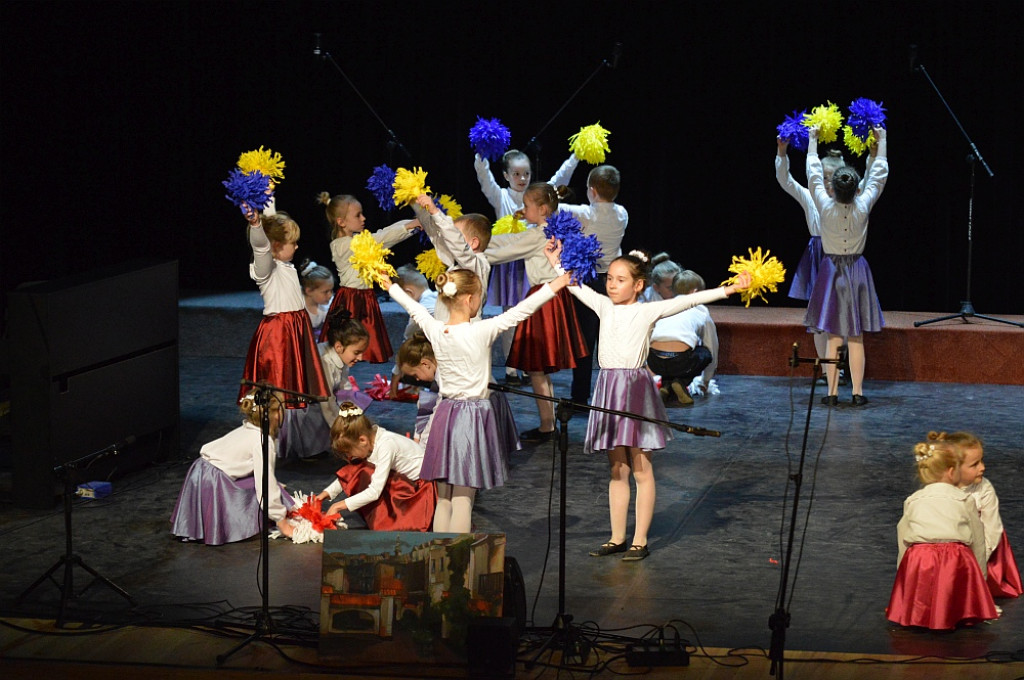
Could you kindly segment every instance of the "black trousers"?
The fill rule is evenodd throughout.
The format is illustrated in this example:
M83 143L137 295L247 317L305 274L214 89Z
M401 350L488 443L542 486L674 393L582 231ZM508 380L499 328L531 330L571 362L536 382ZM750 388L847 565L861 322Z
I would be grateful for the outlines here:
M662 378L662 384L666 386L673 381L678 381L685 387L712 362L712 354L705 346L699 346L683 352L666 352L651 350L648 357L648 367Z

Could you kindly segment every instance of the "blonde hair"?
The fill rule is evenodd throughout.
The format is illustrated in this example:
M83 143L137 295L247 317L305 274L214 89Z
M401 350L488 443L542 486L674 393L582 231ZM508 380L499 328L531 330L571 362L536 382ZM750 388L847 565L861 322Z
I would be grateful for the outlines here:
M341 457L347 459L347 453L350 447L357 442L361 436L372 438L376 427L373 423L354 402L347 401L340 403L339 414L335 419L331 427L331 438L332 450ZM347 413L341 416L340 413Z
M453 269L438 276L435 280L435 286L438 293L438 299L444 303L449 309L454 305L458 296L468 294L482 294L482 284L480 279L472 270L460 269ZM453 284L455 290L445 289L448 283Z
M264 215L262 218L262 224L268 239L273 243L285 244L298 242L300 235L300 229L297 223L285 212L280 211L272 215Z
M332 240L338 238L340 227L337 220L346 218L351 205L360 203L357 198L351 195L341 194L331 197L328 192L321 192L317 197L316 202L325 206L325 215L330 227L330 237Z
M266 407L256 402L257 390L253 389L244 396L239 403L239 409L246 421L258 427L262 427L262 416L265 407L268 411L270 424L270 438L276 438L280 427L280 420L277 416L280 412L284 402L284 394L279 392L272 392L269 403Z
M480 252L484 251L489 244L491 237L491 223L484 215L477 213L470 213L461 216L453 221L457 225L462 225L463 233L470 237L476 237L479 241Z
M927 441L917 443L913 449L919 481L926 485L938 482L942 479L948 469L960 467L964 459L964 450L959 444L946 439L946 433L932 431L927 434Z
M972 433L964 431L958 431L947 434L942 432L943 440L954 443L965 449L976 448L983 449L983 443L977 436Z

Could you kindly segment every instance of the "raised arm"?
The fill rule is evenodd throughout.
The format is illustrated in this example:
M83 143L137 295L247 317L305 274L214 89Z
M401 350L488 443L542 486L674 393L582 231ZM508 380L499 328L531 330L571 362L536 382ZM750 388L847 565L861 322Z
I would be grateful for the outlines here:
M546 239L542 228L537 227L513 234L506 234L494 235L483 254L490 264L498 264L526 258L536 253L538 249L544 247Z
M249 241L254 257L251 270L255 281L260 282L268 278L274 269L274 265L271 244L263 228L260 214L247 207L246 218L249 224Z
M498 215L501 211L501 189L495 180L489 166L489 161L476 153L474 161L474 166L476 173L482 192Z
M876 138L876 155L867 173L867 179L860 194L857 198L858 202L863 204L866 210L870 210L881 194L886 184L889 168L887 157L887 130L876 126L873 130Z
M554 186L568 185L577 166L580 160L572 153L563 163L558 170L551 178L548 183Z

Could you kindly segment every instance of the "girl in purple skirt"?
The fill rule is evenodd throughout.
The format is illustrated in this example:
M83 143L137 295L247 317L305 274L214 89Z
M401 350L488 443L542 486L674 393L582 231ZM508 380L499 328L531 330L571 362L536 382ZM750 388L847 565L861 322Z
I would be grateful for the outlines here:
M436 362L436 376L440 397L427 431L421 480L437 480L437 498L433 526L435 532L467 533L472 530L472 511L476 490L502 486L507 476L507 457L509 452L520 448L516 427L506 400L493 399L487 385L491 379L491 345L503 331L519 323L555 296L568 282L568 275L563 274L542 287L510 310L498 316L470 323L479 311L484 293L479 277L470 270L455 269L440 275L436 280L439 302L449 308L448 322L439 321L385 276L378 282L416 321L431 344Z
M867 181L861 186L861 179L856 170L848 166L841 167L832 174L832 195L826 190L822 165L817 152L819 129L810 129L807 156L807 174L810 190L820 217L822 247L824 253L812 291L804 321L805 327L828 333L828 359L835 359L845 336L849 350L849 363L853 406L862 406L868 402L862 392L865 363L863 332L879 332L884 323L870 268L862 254L866 244L869 214L885 186L888 174L886 130L876 126L873 131L876 140L875 161L869 166ZM833 407L838 403L838 385L836 365L832 363L826 366L829 392L822 402Z
M572 285L569 291L599 316L598 357L600 368L591 404L602 408L635 413L665 421L666 412L652 375L645 367L651 334L656 320L695 306L723 298L750 285L750 274L741 274L736 284L657 302L641 302L639 298L645 287L650 259L646 253L635 250L612 261L608 269L606 298L586 286ZM665 426L591 410L586 433L585 452L607 451L610 465L609 502L611 525L611 539L589 553L593 557L625 552L622 559L629 561L641 560L648 556L647 533L652 520L656 494L651 452L664 447L671 434ZM632 542L625 541L631 492L629 479L630 469L637 486L636 521ZM548 260L559 271L559 247L549 251Z

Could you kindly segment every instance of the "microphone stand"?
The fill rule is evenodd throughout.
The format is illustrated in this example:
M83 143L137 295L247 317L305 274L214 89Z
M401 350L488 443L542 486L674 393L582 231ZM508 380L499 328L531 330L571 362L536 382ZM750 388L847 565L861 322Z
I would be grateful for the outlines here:
M369 111L385 130L388 140L386 144L389 154L389 164L394 165L394 153L396 149L402 152L406 158L412 161L412 155L400 141L395 133L383 120L373 107L340 66L329 51L321 48L319 33L314 33L314 56L318 56L325 61L329 61L357 95Z
M78 470L88 468L92 463L109 455L117 455L120 449L134 441L134 437L127 437L124 443L117 443L95 452L55 467L53 473L64 480L63 503L65 534L65 554L30 586L15 599L20 602L47 579L55 583L61 591L61 595L56 622L57 628L63 628L69 600L75 599L86 592L93 584L99 582L124 598L134 607L136 603L127 592L86 564L73 550L72 500L76 493L76 486L79 480ZM82 568L94 578L77 596L74 592L74 566ZM64 568L62 584L53 579L52 574L62 567Z
M622 53L622 42L616 42L613 46L613 53L611 59L603 59L596 68L577 88L562 105L529 141L524 149L525 153L534 156L533 165L534 171L538 176L541 172L540 154L541 145L538 139L561 113L598 74L605 67L611 70L616 69Z
M697 436L721 436L720 431L674 423L637 414L577 403L568 399L545 396L490 382L488 387L493 390L556 403L556 417L559 427L558 445L560 453L558 571L558 611L550 628L551 634L531 660L526 663L527 670L531 669L545 650L560 650L565 655L578 656L583 664L589 654L589 645L572 624L573 616L566 612L565 599L567 468L568 442L568 424L575 410L597 411L660 425Z
M799 358L799 343L793 343L789 366L794 369L801 363L809 363L813 365L804 431L797 473L789 476L794 485L794 495L785 557L783 558L779 589L774 613L769 617L769 627L772 631L769 655L771 662L769 673L780 680L784 679L784 655L786 631L790 624L791 615L787 608L786 600L791 560L795 539L795 530L798 517L798 508L804 468L811 415L814 402L816 383L821 374L821 364L840 364L843 359Z
M254 632L229 651L216 657L217 665L222 665L227 659L250 643L267 638L273 634L272 623L269 607L269 535L268 530L270 525L269 510L269 471L270 407L271 401L278 398L275 393L287 395L308 403L326 401L328 397L306 394L277 387L265 382L255 382L243 379L240 384L256 388L254 398L255 403L261 407L261 423L262 470L261 497L262 525L260 548L261 578L261 608L255 615Z
M965 299L961 301L960 312L913 323L914 328L937 322L959 318L965 323L970 323L968 318L979 318L1024 328L1024 322L1017 322L976 313L971 300L972 267L973 253L973 208L975 188L975 171L976 161L980 163L990 178L995 175L981 155L977 147L962 125L923 65L919 64L912 70L922 73L944 106L968 144L970 151L966 157L970 170L967 228L967 263Z

